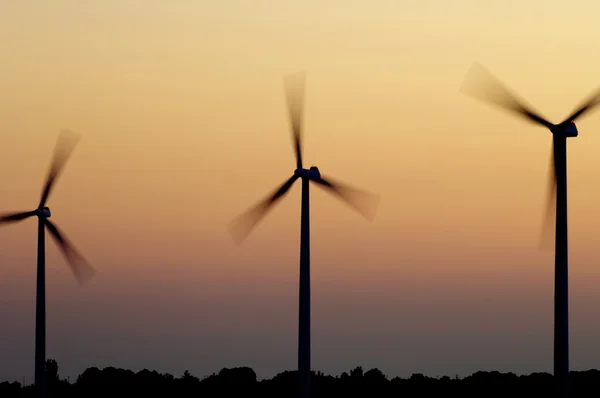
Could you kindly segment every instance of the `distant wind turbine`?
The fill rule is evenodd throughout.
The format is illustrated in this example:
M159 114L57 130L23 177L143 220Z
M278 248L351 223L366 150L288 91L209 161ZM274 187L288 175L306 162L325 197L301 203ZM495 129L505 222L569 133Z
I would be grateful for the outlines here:
M555 214L555 289L554 312L554 375L559 387L561 396L566 397L568 392L569 357L568 316L568 251L567 206L567 161L566 138L578 137L578 131L574 121L600 103L600 90L598 90L561 123L553 124L542 117L524 102L508 91L502 83L479 64L474 62L460 91L476 99L490 103L505 109L529 121L545 127L551 131L553 140L549 173L550 180L547 199L545 223L542 233L542 244L546 243L545 238L550 236L552 219Z
M347 203L369 220L374 218L376 209L379 203L379 196L362 191L321 176L319 169L315 166L304 170L302 159L302 128L305 74L301 72L287 76L285 80L286 94L293 136L296 159L296 168L292 176L273 193L241 215L231 223L229 228L235 242L240 245L252 230L273 206L278 201L285 195L297 179L302 179L300 263L298 368L300 379L301 398L310 398L310 373L311 369L310 358L311 354L310 343L310 229L309 206L309 182L313 182L329 191Z
M53 186L61 172L70 154L79 140L81 136L66 130L62 130L56 145L55 152L38 207L32 211L0 215L0 224L14 223L34 216L38 218L37 278L36 295L36 320L35 343L35 366L34 383L37 397L45 398L46 392L45 361L46 334L45 305L45 230L48 230L65 256L80 285L94 275L93 270L61 231L49 219L51 215L50 209L45 205Z

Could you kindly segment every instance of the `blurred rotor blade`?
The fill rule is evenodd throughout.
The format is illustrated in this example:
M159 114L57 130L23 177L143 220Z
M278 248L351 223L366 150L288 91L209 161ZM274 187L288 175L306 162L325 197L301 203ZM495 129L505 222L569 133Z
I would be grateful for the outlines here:
M299 177L300 176L294 175L283 184L272 194L249 209L231 222L228 228L235 243L239 245L245 240L252 230L262 219L276 202L284 196Z
M56 144L53 158L42 193L39 207L43 207L46 203L54 183L62 171L64 166L73 150L81 137L79 134L63 129L61 131Z
M555 245L556 208L556 191L557 185L554 152L554 144L552 144L550 155L550 161L548 173L548 181L546 197L545 199L546 205L542 228L540 242L540 250L549 251L553 249Z
M304 72L298 72L293 74L287 75L284 80L285 89L290 121L292 129L294 146L297 163L297 168L302 168L303 163L302 148L302 138L303 134L302 129L304 102L305 85L306 75Z
M32 216L33 216L37 213L34 211L27 211L29 212L24 212L8 214L0 214L0 224L8 223L12 223L20 221Z
M516 95L509 92L501 82L481 65L475 62L467 74L459 92L478 100L496 105L506 110L514 112L532 121L542 125L551 129L554 125L532 110L529 106L525 106L523 101L517 99Z
M572 115L568 117L565 121L573 121L577 118L581 117L585 113L591 110L600 104L600 87L591 95L588 98L579 108L578 110L574 111Z
M330 179L321 177L320 178L310 179L336 195L366 218L371 221L374 219L380 200L379 195L369 193L339 182L334 182Z
M45 218L45 223L46 227L54 239L65 256L69 264L71 269L79 283L82 284L86 282L94 276L95 272L82 255L77 251L73 245L59 229L49 220Z

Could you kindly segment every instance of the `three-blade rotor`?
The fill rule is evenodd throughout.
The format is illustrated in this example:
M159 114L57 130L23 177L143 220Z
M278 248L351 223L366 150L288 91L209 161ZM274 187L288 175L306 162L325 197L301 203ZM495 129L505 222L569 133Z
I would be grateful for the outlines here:
M303 169L303 117L305 84L306 74L302 72L286 76L284 80L285 91L292 134L292 139L296 160L296 170L293 175L279 187L266 197L230 223L229 230L235 242L240 245L244 240L269 211L289 190L297 179L301 178L310 180L332 193L365 217L370 220L374 218L379 202L379 196L369 193L339 182L334 182L328 178L322 177L319 172Z
M58 227L48 219L50 215L49 209L45 205L53 187L57 179L61 173L69 157L81 137L77 134L67 130L62 130L57 142L52 160L46 181L43 187L41 198L37 209L31 211L0 215L0 225L18 222L31 217L36 216L43 219L45 227L56 242L66 258L71 269L79 283L83 284L94 275L94 271L84 258Z
M522 100L512 93L493 75L478 63L474 63L467 75L460 91L464 94L481 101L489 103L514 113L527 120L547 128L554 134L567 134L567 127L579 118L600 104L600 89L597 90L560 124L556 125L541 116ZM556 186L557 180L555 162L555 151L553 142L550 154L549 180L544 221L542 231L541 248L548 248L553 246L552 239L553 223L555 219L556 205Z

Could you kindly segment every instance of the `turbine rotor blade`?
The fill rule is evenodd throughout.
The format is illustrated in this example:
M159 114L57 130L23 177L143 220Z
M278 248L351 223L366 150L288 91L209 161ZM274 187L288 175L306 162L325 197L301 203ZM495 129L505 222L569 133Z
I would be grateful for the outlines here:
M94 276L95 272L85 259L80 253L59 229L49 220L45 218L45 225L48 230L57 243L66 258L71 269L79 283L82 284L86 282Z
M552 143L550 154L550 158L548 174L548 181L546 197L545 199L546 205L540 240L540 250L549 251L553 249L555 244L554 237L556 218L556 198L557 182L555 165L554 144Z
M54 183L62 171L70 155L81 137L79 134L63 129L61 131L56 144L52 161L42 193L39 205L40 208L45 205Z
M340 198L347 204L353 208L366 218L371 221L374 219L380 200L379 195L373 194L338 182L334 182L330 179L321 177L319 178L311 178L311 180L328 190Z
M467 74L461 87L460 92L477 100L493 104L506 110L511 111L529 120L542 125L548 128L555 126L530 108L530 107L525 105L524 101L517 99L516 95L511 93L500 81L482 66L479 63L475 62Z
M568 121L572 122L576 119L582 116L583 114L588 112L600 104L600 87L593 94L589 96L587 100L570 116L564 121Z
M301 169L303 165L302 146L302 139L303 134L302 129L304 102L305 84L306 76L304 72L299 72L293 74L287 75L284 80L285 89L290 122L292 128L294 148L297 164L297 168Z
M8 214L1 214L0 217L0 224L11 223L17 222L23 220L27 218L35 215L37 213L34 211L27 211L29 212L24 212Z
M294 175L283 184L273 193L249 209L231 222L228 228L231 235L235 243L239 245L244 241L253 229L263 218L276 202L280 200L289 190L293 184L300 176Z

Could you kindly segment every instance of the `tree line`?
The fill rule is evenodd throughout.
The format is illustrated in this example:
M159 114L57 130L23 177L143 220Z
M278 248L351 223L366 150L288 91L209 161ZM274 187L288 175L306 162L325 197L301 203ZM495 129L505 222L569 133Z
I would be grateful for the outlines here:
M101 369L94 367L89 368L79 375L73 384L60 377L58 371L58 363L50 358L46 361L47 383L47 398L73 398L77 397L102 398L108 397L112 398L142 396L147 397L199 398L238 397L291 398L296 396L298 378L295 371L286 371L278 374L272 378L258 381L255 371L248 367L227 368L201 379L190 374L187 370L179 377L145 369L138 372L112 367ZM389 378L376 368L364 372L361 366L338 376L330 376L317 371L312 373L312 389L314 398L337 397L367 397L371 398L439 396L486 397L527 397L538 396L551 397L556 391L553 375L546 373L534 373L527 375L519 375L494 371L479 371L467 377L430 377L415 373L407 379L397 377ZM598 396L600 392L600 370L570 372L570 397L585 397ZM26 398L34 396L33 385L24 386L17 382L1 382L0 387L0 398Z

